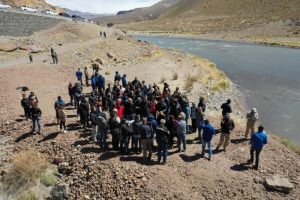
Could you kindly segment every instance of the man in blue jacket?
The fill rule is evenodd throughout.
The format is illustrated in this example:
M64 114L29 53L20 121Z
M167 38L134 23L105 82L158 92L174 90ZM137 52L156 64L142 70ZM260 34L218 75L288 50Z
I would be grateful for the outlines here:
M101 91L105 91L105 78L100 74L97 79L98 87L99 93Z
M76 73L77 80L81 83L82 86L82 76L83 74L81 70L80 69L79 67L78 70Z
M205 153L205 149L206 145L208 146L209 154L209 161L211 160L212 152L211 145L211 141L213 137L216 133L215 128L210 124L209 120L205 120L204 123L204 125L201 125L202 130L203 128L202 145L202 157L204 157Z
M256 155L255 165L252 167L257 170L258 168L259 160L259 156L262 150L264 145L267 144L267 135L265 131L263 126L259 126L258 128L258 132L257 132L253 134L250 142L251 146L250 153L251 157L248 161L248 163L253 163L254 159L254 151Z

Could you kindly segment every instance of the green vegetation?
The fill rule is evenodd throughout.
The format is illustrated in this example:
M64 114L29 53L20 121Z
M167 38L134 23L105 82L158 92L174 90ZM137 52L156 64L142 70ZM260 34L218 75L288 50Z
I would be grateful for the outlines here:
M37 181L46 170L49 166L49 164L45 156L35 151L29 150L30 151L25 151L18 154L13 158L12 164L10 168L4 178L3 183L7 191L16 191L22 188L30 187L32 185Z
M56 166L55 168L54 168L50 170L49 170L43 174L42 175L40 179L41 183L46 186L48 187L53 185L57 182L57 178L55 174L58 173Z
M188 75L188 76L185 83L184 88L185 91L187 92L191 92L193 87L194 83L198 81L199 79L197 75L191 76L192 75Z
M296 145L287 139L283 138L280 140L281 143L287 147L295 152L300 155L300 147Z

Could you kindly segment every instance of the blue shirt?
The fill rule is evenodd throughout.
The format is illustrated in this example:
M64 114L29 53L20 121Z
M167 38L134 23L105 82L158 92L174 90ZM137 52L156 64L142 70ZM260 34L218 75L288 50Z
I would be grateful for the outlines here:
M253 149L262 149L265 144L267 144L267 135L264 131L262 132L257 132L253 134L250 142L252 150Z
M206 125L200 125L200 126L203 130L203 141L208 142L210 142L211 141L213 136L216 132L215 133L215 128L210 124Z
M76 74L77 79L80 80L82 79L82 72L81 71L77 71Z

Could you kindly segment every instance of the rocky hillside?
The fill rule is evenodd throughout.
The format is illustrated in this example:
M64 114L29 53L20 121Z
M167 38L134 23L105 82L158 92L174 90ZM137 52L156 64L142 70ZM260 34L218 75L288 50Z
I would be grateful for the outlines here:
M219 0L181 0L179 3L167 9L158 19L150 21L121 25L120 27L132 30L145 31L178 33L183 34L222 34L226 33L239 32L235 38L258 36L281 36L298 37L299 35L300 26L294 24L299 24L300 1L296 0ZM293 25L289 25L286 21L292 21Z
M41 9L52 9L57 11L58 12L62 11L62 9L58 7L54 6L53 6L49 4L44 0L3 0L1 1L5 4L7 4L13 7L20 7L25 5L35 7Z
M99 22L104 24L107 23L113 23L117 24L124 23L135 22L148 20L152 20L157 18L162 15L161 14L165 13L167 9L176 4L181 0L162 0L162 1L150 7L144 8L138 8L133 10L127 11L121 11L115 16L102 17L95 19Z

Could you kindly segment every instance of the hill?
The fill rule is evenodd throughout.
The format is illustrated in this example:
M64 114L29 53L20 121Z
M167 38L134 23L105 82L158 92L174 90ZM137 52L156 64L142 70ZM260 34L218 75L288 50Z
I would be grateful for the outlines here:
M268 38L273 37L283 37L283 41L292 37L299 38L300 26L300 1L296 0L215 0L181 0L179 3L167 8L163 14L157 19L150 21L145 21L137 23L131 23L124 25L120 25L121 28L139 31L144 31L168 33L190 34L203 35L208 33L210 37L229 38L238 39L256 37L264 37Z
M6 4L10 5L12 7L20 7L25 5L33 7L40 9L52 9L57 11L58 12L62 11L62 9L58 7L54 6L53 6L49 4L44 0L2 0L3 3Z
M165 10L167 9L179 2L181 0L162 0L162 1L150 7L140 8L135 9L127 11L120 11L117 15L113 16L104 17L96 18L95 20L103 24L108 23L122 24L123 23L136 22L148 20L152 20L158 18L162 14L167 11Z

